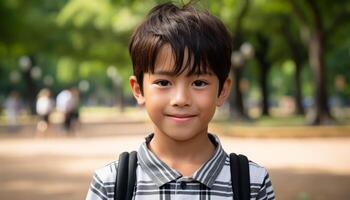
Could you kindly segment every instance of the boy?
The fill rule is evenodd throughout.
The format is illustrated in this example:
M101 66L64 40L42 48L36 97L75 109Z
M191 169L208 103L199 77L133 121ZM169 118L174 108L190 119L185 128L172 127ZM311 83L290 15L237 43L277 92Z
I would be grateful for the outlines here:
M134 75L129 79L132 90L138 104L145 106L148 114L154 126L154 133L148 136L137 152L136 181L133 194L133 199L223 199L233 199L230 170L229 158L222 148L217 136L208 133L208 124L214 115L216 106L221 106L228 96L232 82L229 77L231 48L231 39L227 30L221 21L207 12L199 10L189 4L181 8L169 3L156 6L151 10L146 20L137 28L132 37L129 49L132 59ZM118 162L112 163L96 171L94 176L86 199L113 199L115 186ZM275 199L274 194L267 171L253 162L249 162L251 189L251 199Z

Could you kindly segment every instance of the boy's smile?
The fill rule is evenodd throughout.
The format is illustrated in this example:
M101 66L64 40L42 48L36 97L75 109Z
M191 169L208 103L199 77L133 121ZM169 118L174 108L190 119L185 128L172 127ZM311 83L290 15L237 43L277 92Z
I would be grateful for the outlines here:
M141 92L135 77L131 76L130 81L134 94L137 99L139 104L145 104L148 113L154 125L155 136L160 135L165 136L176 141L187 141L195 138L201 135L206 137L208 125L214 114L217 106L222 105L228 94L230 83L228 78L225 82L223 90L218 97L219 79L212 73L187 75L186 70L177 76L173 74L174 59L172 55L172 51L169 45L165 45L160 51L156 60L154 73L144 73L143 82L143 95Z
M179 123L187 122L197 116L198 115L188 114L167 114L164 116L169 117L175 121Z

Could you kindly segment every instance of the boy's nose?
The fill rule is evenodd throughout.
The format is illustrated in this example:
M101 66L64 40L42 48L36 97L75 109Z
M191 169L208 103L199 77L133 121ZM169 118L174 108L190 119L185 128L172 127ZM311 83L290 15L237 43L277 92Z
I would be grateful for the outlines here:
M191 100L188 89L185 87L179 87L178 89L177 87L171 98L171 105L174 106L182 107L185 106L189 106L191 104Z

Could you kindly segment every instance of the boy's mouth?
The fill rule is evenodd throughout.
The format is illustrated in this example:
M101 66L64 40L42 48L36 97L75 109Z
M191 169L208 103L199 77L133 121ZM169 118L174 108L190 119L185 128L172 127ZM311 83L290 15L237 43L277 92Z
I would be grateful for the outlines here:
M180 122L188 121L188 120L192 119L192 118L197 116L198 115L190 114L166 114L167 117L169 117L174 120Z

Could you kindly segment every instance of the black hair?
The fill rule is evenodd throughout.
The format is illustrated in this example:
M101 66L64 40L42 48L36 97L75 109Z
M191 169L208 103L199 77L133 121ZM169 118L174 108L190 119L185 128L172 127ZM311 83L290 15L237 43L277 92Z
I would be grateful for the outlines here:
M160 49L166 44L170 44L175 61L174 71L174 75L178 75L188 70L188 75L212 72L219 78L219 95L224 82L228 76L231 65L230 60L232 48L232 41L229 33L224 24L216 17L212 15L207 11L196 8L192 3L187 4L180 8L172 3L165 3L156 6L150 11L145 21L139 25L133 34L130 42L129 49L133 66L133 72L141 88L141 92L143 92L143 74L149 72L154 73L155 62ZM185 51L189 53L185 58Z

